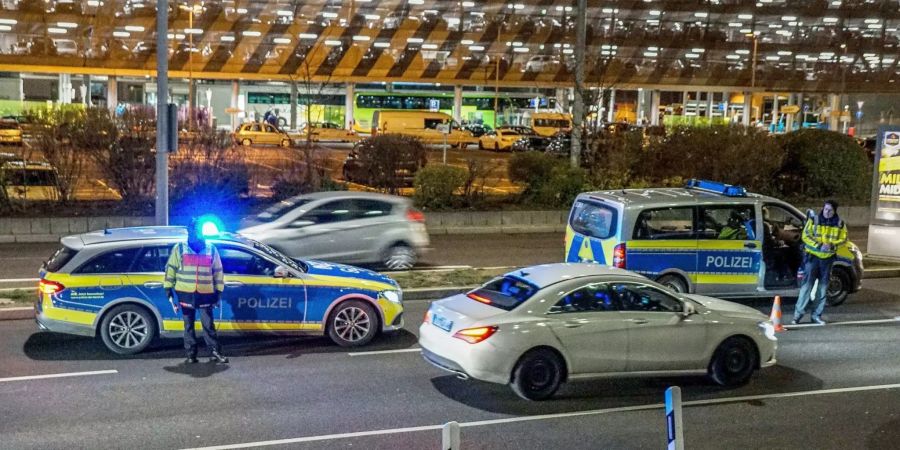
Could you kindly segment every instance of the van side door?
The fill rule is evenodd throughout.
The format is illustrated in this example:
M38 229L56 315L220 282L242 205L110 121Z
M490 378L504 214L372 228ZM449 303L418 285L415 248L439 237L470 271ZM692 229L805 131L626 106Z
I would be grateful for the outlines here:
M693 205L645 209L638 215L631 238L627 243L626 256L626 268L654 279L667 274L675 274L696 283L698 266L697 253L697 242L694 231L696 209Z
M698 207L697 231L698 243L698 265L695 283L697 293L732 296L756 293L760 280L760 265L762 258L762 243L757 230L758 221L755 204L746 204L702 205Z

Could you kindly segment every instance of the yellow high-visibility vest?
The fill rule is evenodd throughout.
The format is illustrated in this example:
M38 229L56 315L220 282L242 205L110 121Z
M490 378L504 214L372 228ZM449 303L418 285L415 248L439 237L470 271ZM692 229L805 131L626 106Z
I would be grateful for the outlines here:
M178 292L206 294L212 294L224 291L224 277L222 263L218 252L215 247L207 242L202 252L196 253L187 245L180 243L175 245L170 253L166 268L164 287L168 289L174 288Z

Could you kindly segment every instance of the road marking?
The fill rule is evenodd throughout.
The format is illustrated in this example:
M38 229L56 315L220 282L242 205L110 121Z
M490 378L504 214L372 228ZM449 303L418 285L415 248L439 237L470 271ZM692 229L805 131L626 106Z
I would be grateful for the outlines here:
M426 425L421 426L343 433L264 441L196 448L185 450L223 450L258 447L282 445L372 436L438 430L444 425ZM666 405L662 403L650 404L562 413L514 417L459 423L460 427L475 427L565 418L662 409ZM882 385L827 389L819 390L769 394L688 401L682 402L683 406L697 406L732 403L756 400L832 394L840 393L895 389L900 388L900 384Z
M40 280L39 278L20 278L16 279L0 279L0 283L7 283L26 282L36 282Z
M41 375L0 378L0 382L25 381L29 380L50 379L55 378L76 377L98 375L117 374L118 370L100 370L98 371L76 372Z
M381 351L359 352L351 352L347 354L350 356L364 356L385 354L402 353L421 352L421 348L408 348L410 349L388 350Z
M785 325L785 328L789 329L814 328L828 326L857 325L879 324L900 322L900 316L889 319L879 319L863 320L851 321L829 322L825 325L821 325L813 323L793 325Z

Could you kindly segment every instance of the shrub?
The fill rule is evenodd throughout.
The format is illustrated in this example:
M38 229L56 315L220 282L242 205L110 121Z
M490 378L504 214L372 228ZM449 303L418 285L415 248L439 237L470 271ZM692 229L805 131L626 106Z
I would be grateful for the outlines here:
M871 178L871 169L864 149L851 138L840 133L824 130L806 129L779 136L777 140L787 157L780 174L782 192L804 198L822 198L835 196L850 200L861 200L866 198L870 188Z
M69 203L73 198L76 184L85 171L88 155L86 145L96 145L100 135L93 125L105 130L110 122L107 115L105 121L100 114L93 114L89 117L81 105L61 105L50 108L25 112L32 125L32 141L34 146L57 171L56 183L61 203ZM89 119L93 124L88 125Z
M445 165L425 166L416 173L414 184L415 190L414 198L417 205L423 208L438 209L453 206L453 194L463 188L469 178L467 169Z
M640 182L640 178L645 170L640 166L646 163L645 157L643 133L639 130L630 131L615 133L602 132L592 140L584 155L583 165L588 171L588 177L592 186L597 189L615 189L633 187Z
M533 200L540 205L555 207L567 207L571 205L577 195L585 190L587 176L585 170L580 168L573 168L566 164L557 164L551 171L549 178L539 186Z
M147 202L153 197L155 186L155 169L156 165L154 148L156 143L155 128L156 128L155 111L149 107L133 107L125 110L124 114L105 132L114 139L97 141L89 146L89 152L100 170L111 186L117 190L126 204L135 205ZM106 108L89 108L88 111L103 117L109 117Z
M526 185L522 195L523 200L537 203L541 205L557 207L569 205L576 195L583 191L586 184L587 175L584 169L570 167L567 160L557 158L551 155L535 152L526 152L513 155L509 163L509 176L512 181L524 183Z
M532 195L543 182L548 179L553 168L560 164L560 160L550 155L538 152L525 152L513 154L508 163L508 176L511 181L525 184L525 191L523 192L526 196Z
M662 139L648 147L648 153L639 166L641 171L640 176L658 184L665 179L679 179L697 178L714 180L741 185L758 192L772 192L776 176L784 160L784 151L767 132L756 128L732 125L704 127L675 127Z
M221 216L241 214L234 208L241 198L249 193L249 182L250 176L246 156L242 148L234 146L230 134L209 129L203 129L188 145L184 146L171 158L170 177L170 193L173 215L196 215L208 212L215 212Z
M413 137L393 134L386 134L373 136L363 140L355 147L354 152L357 156L357 162L365 180L369 185L395 194L404 184L404 178L414 174L419 168L424 166L426 162L426 149L422 142Z

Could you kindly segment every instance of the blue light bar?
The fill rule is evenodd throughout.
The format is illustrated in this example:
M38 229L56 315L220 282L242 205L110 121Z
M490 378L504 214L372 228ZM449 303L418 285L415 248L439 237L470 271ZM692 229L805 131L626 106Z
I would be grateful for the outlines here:
M686 188L699 190L724 195L730 197L747 197L747 192L745 188L741 186L736 186L713 181L705 180L689 179L686 185Z

